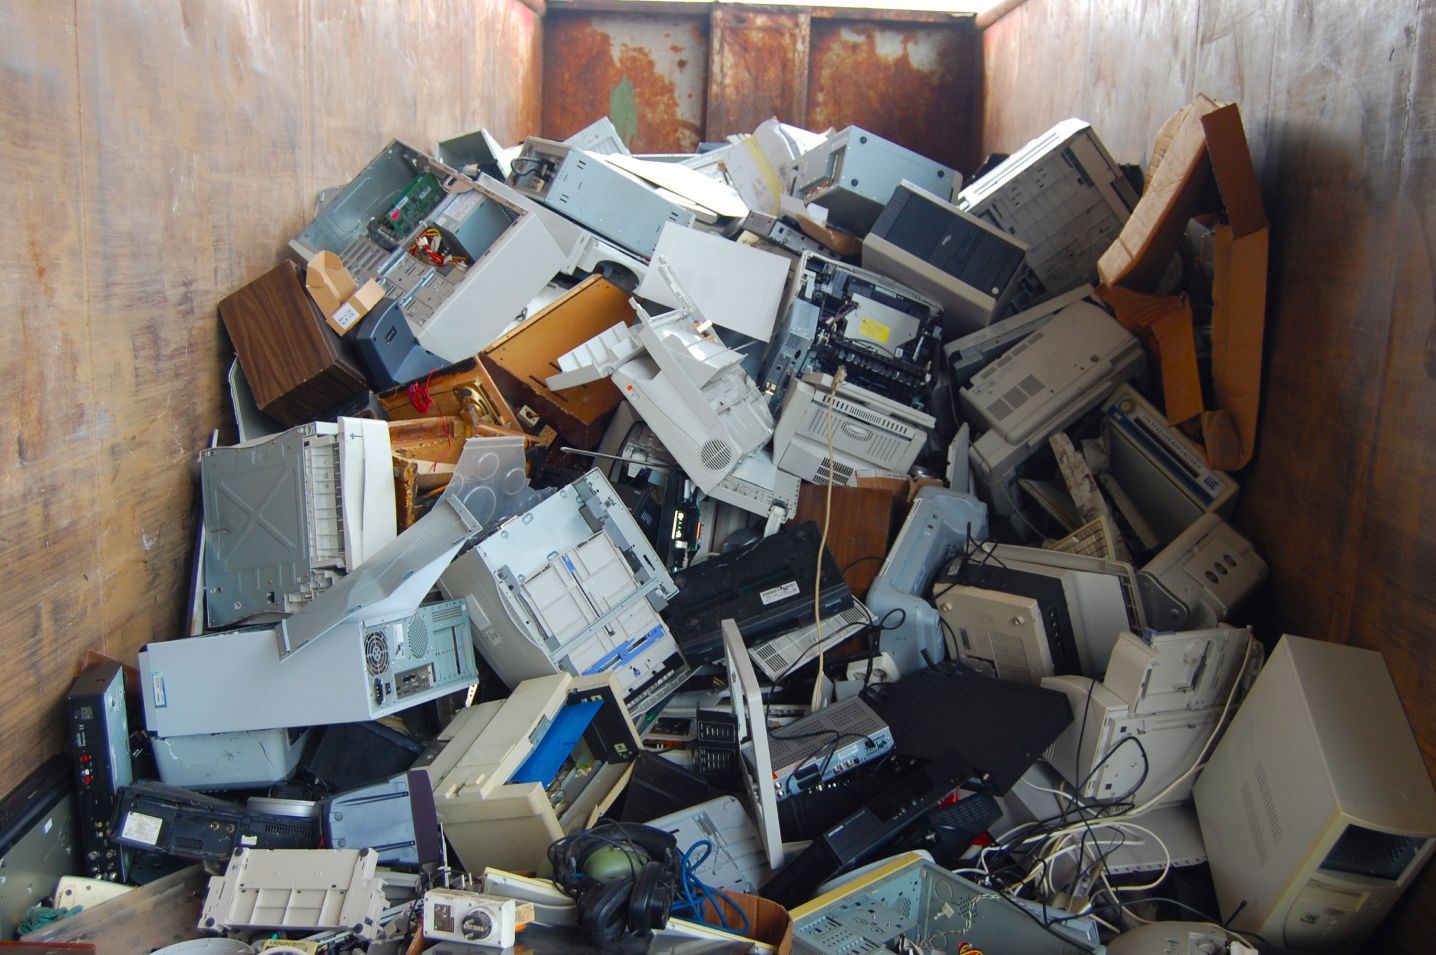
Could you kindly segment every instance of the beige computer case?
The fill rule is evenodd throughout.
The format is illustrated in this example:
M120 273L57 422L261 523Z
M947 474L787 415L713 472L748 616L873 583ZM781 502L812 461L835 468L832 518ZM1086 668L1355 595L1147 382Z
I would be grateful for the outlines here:
M1417 876L1436 844L1436 795L1381 654L1370 650L1287 635L1281 639L1196 782L1193 793L1220 907L1219 917L1239 931L1253 931L1294 951L1353 952ZM1354 838L1334 853L1342 836L1355 825Z

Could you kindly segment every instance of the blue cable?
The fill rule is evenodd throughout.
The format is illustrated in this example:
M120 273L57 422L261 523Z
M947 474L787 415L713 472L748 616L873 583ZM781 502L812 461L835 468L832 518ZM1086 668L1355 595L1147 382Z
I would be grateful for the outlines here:
M688 911L697 922L731 932L739 931L729 925L723 906L720 902L724 903L742 919L742 930L738 933L747 936L751 930L751 924L748 917L741 907L723 890L709 886L701 880L696 871L707 859L714 849L712 842L704 838L696 841L680 856L680 889L683 899L674 908ZM716 926L703 918L704 907L694 895L695 888L699 897L712 906L719 922ZM695 860L692 855L701 849L704 853Z

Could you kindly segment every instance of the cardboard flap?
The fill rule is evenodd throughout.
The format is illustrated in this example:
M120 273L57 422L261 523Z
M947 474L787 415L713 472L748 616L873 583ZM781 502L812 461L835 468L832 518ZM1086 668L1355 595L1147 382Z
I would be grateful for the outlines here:
M326 320L332 318L339 308L356 293L356 282L335 252L321 251L310 260L306 268L305 281L306 288Z
M1169 424L1180 424L1202 413L1204 406L1195 348L1192 311L1187 296L1155 296L1120 288L1101 286L1096 293L1112 307L1119 322L1129 330L1141 337L1145 345L1160 361L1164 395L1164 410Z
M1246 465L1254 451L1259 409L1267 282L1269 233L1265 228L1245 236L1235 237L1233 227L1221 226L1215 229L1212 334L1212 370L1214 401L1220 411L1230 415L1232 428L1239 439L1239 448L1234 455L1207 443L1210 465L1230 471Z
M1201 117L1211 169L1216 180L1227 218L1236 237L1243 237L1268 227L1247 140L1238 108L1235 104L1230 104Z

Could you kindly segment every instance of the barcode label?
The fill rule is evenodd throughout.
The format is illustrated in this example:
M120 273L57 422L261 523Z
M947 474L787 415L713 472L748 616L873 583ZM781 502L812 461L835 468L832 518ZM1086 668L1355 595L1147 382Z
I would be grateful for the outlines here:
M760 592L760 599L765 607L773 603L798 594L800 590L796 581L790 581L784 584Z

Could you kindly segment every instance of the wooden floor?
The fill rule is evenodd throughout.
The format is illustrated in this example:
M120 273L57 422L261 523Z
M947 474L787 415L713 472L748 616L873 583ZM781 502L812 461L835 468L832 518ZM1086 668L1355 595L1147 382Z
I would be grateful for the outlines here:
M1254 537L1272 565L1272 619L1289 632L1382 649L1431 769L1436 770L1436 376L1436 252L1436 152L1436 5L1428 0L1168 0L1029 0L985 32L985 147L1009 150L1068 115L1087 118L1120 161L1143 161L1159 123L1198 92L1240 104L1273 228L1263 412L1256 460L1246 473L1238 523ZM1392 951L1427 951L1436 922L1435 866L1394 920Z
M0 563L6 608L0 620L0 787L3 792L62 744L61 701L84 650L99 650L132 663L139 645L178 633L191 564L196 454L229 419L221 358L226 347L214 307L222 296L273 266L312 212L316 189L345 182L394 136L430 148L436 139L486 124L507 141L538 127L540 22L519 0L368 0L237 0L226 4L16 0L0 6L0 199L10 218L0 242Z

